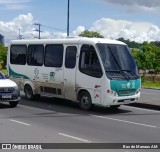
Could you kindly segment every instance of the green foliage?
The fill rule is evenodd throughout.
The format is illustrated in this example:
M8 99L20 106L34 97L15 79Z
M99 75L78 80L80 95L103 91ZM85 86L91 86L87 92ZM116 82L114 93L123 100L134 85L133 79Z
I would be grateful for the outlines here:
M7 48L3 46L5 45L0 44L0 63L2 68L4 69L6 65L7 59Z
M140 48L142 44L138 43L134 41L132 41L128 40L130 39L126 40L123 38L118 38L117 40L121 41L127 44L129 48L135 48L139 49Z
M138 63L137 63L139 68L143 70L148 70L153 69L153 67L155 60L155 53L153 52L153 48L152 44L145 42L144 42L142 46L141 46L139 51L138 53L138 57L137 59Z
M142 87L149 88L160 88L160 83L158 82L154 83L156 82L142 82Z
M1 69L3 70L0 70L4 75L8 75L8 73L6 69Z
M104 36L97 32L86 30L79 35L79 36L86 37L87 37L94 38L92 37L100 38L104 38Z
M159 71L160 73L160 47L159 47L152 43L144 42L138 50L132 49L132 51L131 51L135 59L139 69L143 70L144 72L142 77L142 81L145 81L146 70L152 70L153 72L152 77L153 75L153 82L155 82L156 75L157 75Z

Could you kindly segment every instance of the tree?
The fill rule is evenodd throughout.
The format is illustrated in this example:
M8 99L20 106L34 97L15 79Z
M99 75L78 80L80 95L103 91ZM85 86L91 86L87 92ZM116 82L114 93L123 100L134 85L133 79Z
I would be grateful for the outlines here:
M143 70L142 82L143 81L145 81L146 70L149 70L151 73L153 82L155 82L155 79L157 75L160 71L160 47L159 47L151 42L151 43L144 42L140 48L141 49L131 49L132 55L133 55L135 59L139 69Z
M7 48L3 46L5 45L1 44L0 45L0 63L2 68L5 68L7 60Z
M136 61L139 68L139 69L143 70L142 82L143 81L145 81L146 71L149 70L150 70L154 68L155 60L155 53L153 51L153 45L147 42L144 42L142 46L141 45L140 49L137 54Z
M117 40L121 41L127 44L129 48L135 48L139 49L142 44L138 43L134 41L130 41L129 39L127 40L123 38L118 38Z
M153 82L155 82L155 79L157 75L160 71L160 47L156 46L157 45L152 44L152 51L155 55L155 57L153 65L153 71L152 75L153 79Z
M99 38L104 38L104 36L97 32L86 30L82 32L79 36L86 37L90 37L90 38L94 37Z

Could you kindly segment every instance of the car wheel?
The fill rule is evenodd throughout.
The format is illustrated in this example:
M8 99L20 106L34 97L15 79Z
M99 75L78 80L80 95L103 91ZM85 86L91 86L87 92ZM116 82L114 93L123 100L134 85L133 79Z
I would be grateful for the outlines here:
M18 103L18 101L14 101L16 102L9 102L11 108L16 107Z
M90 110L92 106L92 102L90 94L86 91L85 91L81 93L80 92L79 101L79 107L83 110Z

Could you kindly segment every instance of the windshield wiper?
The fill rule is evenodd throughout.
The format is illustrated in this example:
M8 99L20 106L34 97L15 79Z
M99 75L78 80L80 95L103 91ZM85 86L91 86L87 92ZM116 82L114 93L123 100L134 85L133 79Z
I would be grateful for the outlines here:
M130 72L136 76L138 79L139 77L133 70L125 69L126 70L122 69L122 71Z
M106 72L117 72L122 73L123 76L128 80L130 80L130 76L124 72L124 71L120 69L121 70L106 70ZM126 78L126 76L127 76L127 77Z
M120 70L106 70L106 72L120 72Z
M126 73L125 74L126 70L121 69L120 71L128 77L128 81L129 80L131 79L129 75Z

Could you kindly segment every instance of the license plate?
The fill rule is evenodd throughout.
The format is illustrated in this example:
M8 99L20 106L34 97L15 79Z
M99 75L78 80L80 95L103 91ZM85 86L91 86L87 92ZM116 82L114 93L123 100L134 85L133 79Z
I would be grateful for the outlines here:
M9 99L13 96L9 95L5 94L6 95L2 95L2 99L8 99L9 97Z
M125 103L127 104L131 102L131 100L124 100L124 104Z

